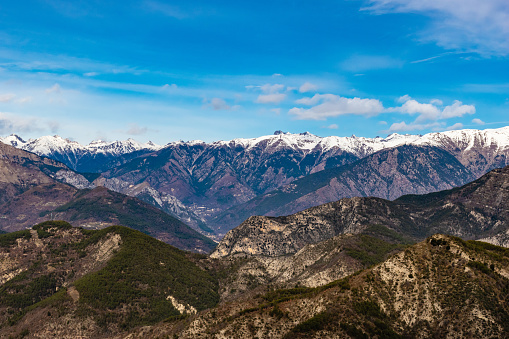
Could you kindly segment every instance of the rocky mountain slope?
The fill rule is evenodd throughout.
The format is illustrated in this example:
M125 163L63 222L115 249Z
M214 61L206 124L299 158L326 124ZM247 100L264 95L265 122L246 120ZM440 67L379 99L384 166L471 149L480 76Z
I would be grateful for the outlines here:
M349 138L331 137L321 138L308 133L298 134L280 133L253 139L238 139L207 144L199 141L171 143L160 151L137 158L128 163L103 174L105 185L114 178L128 185L146 184L161 194L173 196L204 220L208 222L226 209L243 203L285 185L290 185L298 179L317 172L350 164L375 153L395 147L407 145L414 146L416 150L434 147L453 155L443 166L457 166L461 164L464 168L461 174L455 176L458 181L465 173L463 184L484 174L489 170L509 164L509 127L495 130L467 130L428 134L423 136L393 134L386 138L377 138L373 139L353 137ZM428 190L420 189L413 191L409 188L402 193L422 193L432 191L432 187L428 185ZM443 189L451 186L443 185L434 189ZM385 195L384 198L394 198L396 195ZM385 187L379 187L380 195ZM212 229L218 225L213 223Z
M358 271L383 261L391 255L400 251L413 243L410 239L403 237L397 233L379 225L371 225L359 234L344 234L316 243L306 245L294 254L271 256L255 254L238 254L225 257L220 260L219 270L227 272L226 279L220 279L220 295L223 302L228 302L242 297L247 294L255 294L267 286L274 288L290 288L296 286L318 287L353 274Z
M291 214L311 207L345 198L358 197L378 197L391 200L406 194L421 194L448 189L462 185L475 179L475 175L448 152L436 147L406 145L380 151L368 156L349 165L328 169L306 176L276 190L259 196L245 203L233 207L220 214L208 223L220 232L225 232L239 224L252 215L278 216Z
M79 189L66 183L71 183L79 187L87 187L83 183L89 183L83 176L71 170L61 163L0 143L0 188L3 192L0 196L0 228L9 231L13 231L28 228L37 223L56 217L73 222L77 225L90 228L103 228L110 225L121 224L140 230L183 249L207 253L214 248L215 242L193 230L179 220L138 199L110 191L103 187L92 189Z
M401 338L456 337L497 337L509 331L509 250L495 245L438 234L412 246L398 246L400 236L380 226L369 227L364 234L339 236L315 245L307 245L294 255L283 260L251 256L215 260L183 252L131 229L113 226L97 232L77 229L64 222L53 221L38 225L31 230L0 235L0 336L43 337L55 335L61 338L159 338L163 337L196 338L358 338L381 337ZM235 288L245 288L239 295ZM372 266L362 271L354 270Z
M68 183L80 188L90 187L90 183L85 177L71 170L63 164L51 159L43 158L31 153L0 143L0 203L4 203L15 196L24 192L35 186L43 184L49 184Z
M51 219L65 220L71 222L75 225L89 229L100 229L114 225L123 225L141 231L178 248L195 252L208 253L216 246L215 242L192 229L182 222L149 204L138 199L114 192L102 187L93 189L79 190L63 184L55 184L51 185L38 185L0 206L0 228L9 231L23 230L35 224Z
M69 338L73 337L108 338L136 327L154 324L166 319L176 319L215 306L219 301L217 279L198 265L201 257L177 249L137 231L118 226L96 231L73 228L70 224L59 221L50 221L35 226L30 230L0 235L0 337L50 337Z
M467 241L444 235L435 235L392 256L383 262L371 268L321 286L280 289L269 288L248 296L224 303L183 320L159 324L131 332L131 338L175 336L181 338L366 338L453 338L504 337L509 331L509 250L481 242Z
M455 189L422 195L412 195L404 196L394 201L390 201L378 198L347 198L308 209L292 215L281 217L251 217L236 228L228 232L212 254L213 258L242 253L275 256L295 253L308 244L317 243L341 234L360 232L370 225L381 225L418 240L435 233L447 233L467 239L478 239L485 238L496 239L505 237L509 231L509 167L494 170L475 181Z

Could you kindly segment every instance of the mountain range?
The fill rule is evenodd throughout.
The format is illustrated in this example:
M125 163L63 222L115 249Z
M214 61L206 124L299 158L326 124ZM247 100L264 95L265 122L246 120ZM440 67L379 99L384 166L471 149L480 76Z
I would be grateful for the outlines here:
M0 228L7 231L22 230L49 219L59 218L71 221L77 226L89 228L102 228L113 225L120 224L142 231L183 249L207 253L215 246L215 242L198 233L176 218L139 199L111 191L103 187L93 188L84 176L71 170L67 166L52 159L40 157L35 154L0 143L0 216Z
M240 147L236 151L222 144L220 152L205 151L210 144L191 142L149 151L103 173L78 173L61 162L0 143L0 183L3 194L0 203L0 228L12 232L0 235L0 337L121 338L263 338L353 338L502 337L509 332L509 188L509 166L480 173L505 162L504 130L447 132L448 137L464 134L469 143L455 142L459 149L416 142L375 149L357 157L343 151L335 153L344 163L315 171L299 169L315 136L279 134L257 141L259 155ZM261 189L249 200L220 204L216 198L221 186L234 191L243 179L236 171L249 156L259 165L244 163L244 168L259 169ZM204 221L225 235L217 245L179 220L153 206L165 201ZM209 193L205 183L196 199L216 199L216 210L182 200L167 192L175 192L177 187L195 189L201 185L191 180L202 175L219 189ZM248 218L237 227L221 226L220 216L241 219L245 208ZM302 153L294 152L282 144L299 137L310 142L298 144ZM271 189L276 167L286 183ZM117 185L129 195L107 189L108 183ZM248 216L257 212L284 216ZM183 173L194 163L193 173ZM406 139L426 137L399 136Z
M61 161L73 169L85 172L97 172L97 176L86 175L95 186L100 185L124 194L138 197L180 218L196 229L208 234L217 233L218 238L249 216L259 214L276 215L292 213L300 209L351 196L376 196L386 199L392 199L404 194L431 192L467 183L492 169L509 165L509 127L491 130L462 130L416 135L393 134L385 138L339 137L318 137L309 133L293 134L278 131L273 135L250 139L238 139L208 143L200 141L173 142L161 147L151 143L141 144L131 140L120 142L94 142L86 146L55 136L26 141L16 136L5 137L0 141ZM420 157L426 167L441 166L438 174L419 182L407 168L412 168L412 156L388 156L393 148L409 145L416 148L401 153L417 152L413 157ZM259 207L265 201L274 201L273 195L284 198L285 206L279 209ZM370 171L379 168L384 157L393 162L382 167L396 166L397 170ZM363 179L378 177L368 187L359 174L359 168L368 167ZM426 154L416 155L433 149L429 161L441 158L440 162L426 162ZM460 175L446 176L458 169Z
M305 245L321 242L341 234L359 233L371 225L381 225L415 240L420 240L436 233L446 233L466 239L482 239L501 245L508 245L509 221L509 166L502 169L495 169L477 180L458 188L422 195L405 195L393 201L371 197L362 197L348 198L314 207L288 216L276 217L253 216L234 229L228 232L210 256L221 257L241 253L253 255L278 256L297 253Z

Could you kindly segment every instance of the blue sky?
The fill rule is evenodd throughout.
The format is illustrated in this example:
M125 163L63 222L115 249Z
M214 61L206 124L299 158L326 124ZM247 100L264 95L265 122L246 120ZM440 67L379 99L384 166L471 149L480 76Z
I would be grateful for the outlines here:
M280 130L296 133L307 131L322 136L384 136L390 133L422 133L462 128L496 128L509 125L509 5L507 0L365 0L267 1L175 1L137 0L113 1L86 1L41 0L0 3L0 136L15 133L27 138L56 134L85 143L97 138L110 140L131 138L163 144L171 141L199 139L209 141L265 135Z

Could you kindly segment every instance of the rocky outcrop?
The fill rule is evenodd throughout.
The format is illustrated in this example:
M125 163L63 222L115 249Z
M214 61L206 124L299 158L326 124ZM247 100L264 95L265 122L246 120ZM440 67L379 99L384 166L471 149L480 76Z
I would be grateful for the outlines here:
M414 195L404 196L394 201L374 198L352 198L322 205L285 217L251 217L238 227L228 232L212 254L213 257L221 257L241 253L274 256L294 253L307 244L316 243L340 234L362 232L369 224L378 224L418 239L436 233L446 233L469 239L480 239L505 234L509 228L509 211L506 207L509 203L509 166L502 169L496 169L477 180L460 188L423 195Z
M509 283L506 277L509 271L507 249L477 242L466 242L458 238L437 234L394 255L374 267L316 288L296 287L286 289L268 288L236 299L177 324L160 324L135 331L131 334L133 338L140 338L149 331L156 336L177 336L181 338L223 338L227 337L244 338L341 338L400 337L423 338L438 337L442 338L500 336L509 331L507 293Z

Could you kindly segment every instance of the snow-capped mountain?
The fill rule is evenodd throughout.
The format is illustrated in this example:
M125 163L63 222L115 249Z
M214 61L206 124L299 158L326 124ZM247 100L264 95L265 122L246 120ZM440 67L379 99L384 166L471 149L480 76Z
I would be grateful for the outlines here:
M157 202L160 197L166 197L164 210L180 211L181 216L210 220L227 209L294 182L298 179L323 170L348 165L381 151L404 145L415 146L416 152L423 147L436 147L451 154L470 174L463 179L477 178L494 168L509 165L509 126L500 129L448 131L423 135L392 134L384 138L344 137L321 137L308 133L292 134L279 131L271 135L254 138L242 138L208 143L198 140L172 142L163 147L150 143L142 144L133 140L110 142L96 141L86 146L55 136L26 141L15 135L0 139L5 143L60 161L81 172L101 172L102 184L123 193L132 195L143 194L132 187L143 187L146 200ZM428 187L445 188L438 181ZM387 171L391 170L390 164L383 164ZM451 168L458 165L442 164ZM116 186L116 180L125 184ZM403 193L420 193L408 190Z
M140 143L132 139L121 141L108 142L99 140L94 141L87 145L82 145L78 142L63 138L57 135L53 136L45 136L35 139L31 139L27 141L16 135L11 135L4 138L0 138L1 142L36 154L40 156L48 157L62 162L71 168L80 172L100 172L115 166L122 164L139 155L158 150L163 147L150 142L146 143Z
M292 150L304 154L316 153L325 154L334 153L338 151L346 152L357 158L362 158L381 150L403 145L434 146L444 149L456 155L465 164L472 161L472 152L477 153L481 148L497 154L505 151L509 146L509 126L504 128L480 130L469 129L431 133L423 135L400 134L394 133L384 138L379 137L369 138L352 136L348 137L331 136L327 137L320 137L307 132L298 134L288 133L277 131L272 135L268 135L255 138L239 138L227 141L219 141L208 143L199 140L171 142L165 146L157 145L151 142L141 143L131 139L108 142L100 140L93 141L87 145L82 145L77 142L57 136L46 136L26 141L14 134L0 139L3 143L50 158L61 161L73 169L83 172L100 172L111 168L143 154L160 150L164 148L176 149L184 146L191 147L200 146L203 150L199 154L215 149L227 148L241 152L259 151L271 153L280 149ZM485 159L486 165L492 161L498 161L502 159ZM124 158L107 164L103 164L114 158ZM483 173L487 172L483 166L479 170ZM130 156L126 160L126 156L131 154L135 156ZM482 156L488 155L485 151Z

